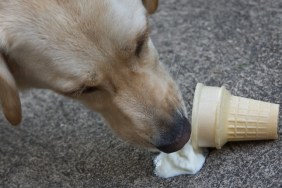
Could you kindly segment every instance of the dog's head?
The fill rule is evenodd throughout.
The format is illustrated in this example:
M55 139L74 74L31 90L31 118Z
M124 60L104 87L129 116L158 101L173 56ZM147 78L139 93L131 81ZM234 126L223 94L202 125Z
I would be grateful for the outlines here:
M0 69L1 67L1 59L5 71L0 71L0 84L1 88L0 95L6 117L11 123L16 124L20 121L20 110L16 84L20 86L37 87L51 89L66 96L77 99L93 110L99 112L108 122L111 127L120 137L129 142L150 148L157 148L165 152L172 152L181 149L190 137L190 126L188 122L182 97L175 83L159 61L158 54L149 36L149 28L147 16L157 9L158 0L74 0L39 2L34 0L29 2L18 1L19 7L6 3L0 4L0 48L2 45L2 56L0 56Z

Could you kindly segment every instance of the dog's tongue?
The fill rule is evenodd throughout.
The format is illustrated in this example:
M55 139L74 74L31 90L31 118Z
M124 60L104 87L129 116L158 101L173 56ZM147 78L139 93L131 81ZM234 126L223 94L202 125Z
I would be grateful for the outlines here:
M165 178L167 178L183 174L196 174L202 167L205 162L206 155L203 153L205 153L203 149L202 148L194 149L190 141L179 151L174 153L167 154L165 153L161 153L155 158L154 162L155 166L155 174L160 177Z

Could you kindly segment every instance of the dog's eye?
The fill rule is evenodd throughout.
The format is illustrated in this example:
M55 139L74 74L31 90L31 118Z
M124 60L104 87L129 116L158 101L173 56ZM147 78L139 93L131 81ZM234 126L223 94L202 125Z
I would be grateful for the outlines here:
M94 86L90 87L86 87L81 90L81 93L84 94L90 93L94 92L98 90L98 87Z
M143 49L145 44L148 39L148 33L147 31L145 32L140 36L137 38L137 42L135 51L135 55L138 57L140 57L140 55Z
M83 94L87 94L92 93L98 90L99 90L99 88L95 86L91 86L93 87L85 87L77 89L72 91L66 92L60 92L64 95L72 97L78 97Z
M145 41L145 39L141 39L143 40L139 40L137 43L137 45L135 50L135 54L138 58L139 57L144 45Z

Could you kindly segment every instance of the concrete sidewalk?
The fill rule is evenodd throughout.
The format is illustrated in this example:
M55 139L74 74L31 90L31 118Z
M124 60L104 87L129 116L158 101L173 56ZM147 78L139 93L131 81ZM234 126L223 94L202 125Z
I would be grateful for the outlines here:
M279 138L277 141L268 141L229 143L220 150L211 149L205 165L201 171L195 176L183 176L167 179L160 179L153 174L154 169L152 160L157 154L133 147L121 141L113 135L98 115L85 109L82 105L48 91L38 90L34 90L21 94L24 120L20 128L13 128L8 125L1 114L0 119L0 187L112 187L248 187L282 187L282 115L280 106ZM150 19L152 27L152 38L160 54L161 60L165 63L180 86L183 93L190 118L194 91L197 82L215 86L225 85L234 95L247 97L282 104L282 2L277 0L161 0L158 12Z

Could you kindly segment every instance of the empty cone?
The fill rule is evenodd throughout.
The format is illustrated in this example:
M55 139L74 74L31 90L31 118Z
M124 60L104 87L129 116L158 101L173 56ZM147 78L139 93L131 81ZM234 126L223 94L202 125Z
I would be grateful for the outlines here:
M262 140L274 139L278 139L277 131L279 107L280 105L241 97L233 96L223 87L210 87L199 83L196 88L193 104L192 119L192 143L194 147L215 147L219 149L228 141Z
M227 119L227 141L255 140L270 139L278 139L277 131L278 117L279 105L251 99L241 97L231 96L230 100L229 111Z

